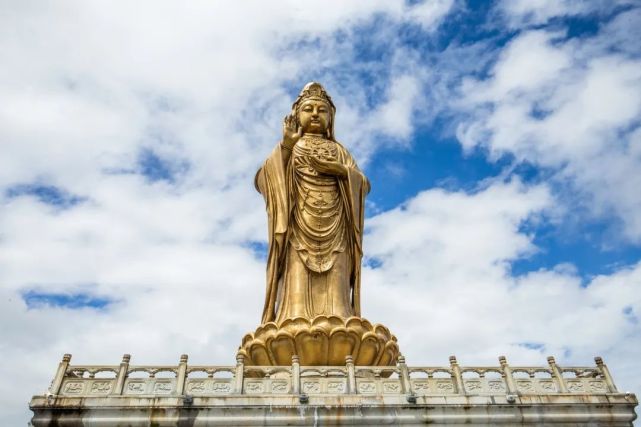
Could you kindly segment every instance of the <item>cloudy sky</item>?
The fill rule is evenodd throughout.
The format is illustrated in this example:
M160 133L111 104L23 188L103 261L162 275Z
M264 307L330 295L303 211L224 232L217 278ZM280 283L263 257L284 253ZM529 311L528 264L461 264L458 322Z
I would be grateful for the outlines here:
M301 87L311 79L322 82L337 103L337 136L355 156L373 184L367 206L362 315L391 328L411 365L445 365L451 353L464 365L495 365L503 353L513 365L544 365L549 354L561 364L591 365L596 354L605 357L621 390L641 390L641 3L623 0L397 1L279 2L124 2L79 0L58 2L3 1L0 7L0 347L0 411L11 426L26 424L30 395L45 392L63 353L72 353L76 364L117 364L124 352L137 364L177 364L180 353L188 353L193 364L231 364L242 335L258 326L264 297L266 219L262 197L253 188L254 173L280 137L282 119Z

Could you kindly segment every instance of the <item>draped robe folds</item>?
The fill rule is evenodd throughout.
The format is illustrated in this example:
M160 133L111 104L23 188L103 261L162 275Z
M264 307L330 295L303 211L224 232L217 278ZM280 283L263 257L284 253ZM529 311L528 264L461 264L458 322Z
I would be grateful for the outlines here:
M294 154L290 155L287 164L283 164L282 147L278 144L257 173L255 179L256 189L264 196L268 218L268 232L267 283L265 303L261 323L284 320L283 308L290 302L282 299L291 298L293 294L282 287L289 286L289 275L299 274L302 267L298 259L292 261L292 256L299 256L309 274L349 274L348 280L341 280L349 287L347 291L350 315L360 316L360 286L364 205L365 198L370 188L368 180L358 168L350 153L338 142L328 141L336 146L336 160L347 168L348 172L346 179L335 177L329 178L336 180L344 220L343 253L333 258L335 264L327 271L323 268L312 270L306 252L300 250L301 242L294 235L294 216L301 213L295 212L299 186L299 177L294 169ZM325 312L315 314L335 315L330 306ZM301 296L304 299L310 296Z

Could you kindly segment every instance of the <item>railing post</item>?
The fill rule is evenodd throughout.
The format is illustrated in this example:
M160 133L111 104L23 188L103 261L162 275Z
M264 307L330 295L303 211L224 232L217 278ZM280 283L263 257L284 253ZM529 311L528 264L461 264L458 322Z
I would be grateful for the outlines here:
M123 393L124 385L128 372L128 368L131 356L128 354L124 354L121 361L114 388L111 393L113 395L120 395Z
M244 372L244 355L239 352L236 356L236 363L234 379L235 381L235 392L238 394L243 394Z
M357 392L356 385L355 368L353 359L351 355L346 356L347 380L347 394L354 394Z
M176 379L176 394L181 395L183 394L185 384L187 367L188 357L187 353L180 356L180 362L178 368Z
M300 394L300 372L299 355L292 355L292 390L293 394Z
M518 389L514 380L513 374L511 369L508 364L505 356L499 356L499 360L505 381L507 389L508 394L513 395L518 394Z
M600 371L604 378L608 388L611 393L618 393L618 390L615 385L612 378L608 368L603 361L602 357L595 357L595 361Z
M557 365L553 356L548 356L547 360L552 371L553 377L555 378L560 393L569 393L567 388L561 371Z
M465 389L462 375L460 367L457 361L456 356L452 355L449 358L451 369L454 376L456 388L457 388L457 393L460 394L465 395L466 393Z
M408 368L405 360L404 356L400 355L398 357L398 365L400 370L400 374L403 393L408 394L412 393L411 385Z
M49 393L53 395L58 395L59 393L71 359L72 355L70 354L64 354L62 360L59 365L55 376L51 384L49 389Z

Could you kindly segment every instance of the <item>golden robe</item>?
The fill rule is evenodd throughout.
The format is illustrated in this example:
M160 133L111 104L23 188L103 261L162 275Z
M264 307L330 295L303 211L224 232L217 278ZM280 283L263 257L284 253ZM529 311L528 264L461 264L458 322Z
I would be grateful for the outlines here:
M336 315L341 317L360 316L360 283L364 205L365 197L370 189L368 180L358 168L350 153L340 144L332 140L303 136L295 146L285 165L279 143L256 174L255 185L264 198L268 215L269 246L267 264L267 288L262 323L273 321L280 323L288 318L300 317L311 318L320 315ZM348 175L345 179L318 173L309 163L309 156L315 156L324 160L337 161L347 167Z

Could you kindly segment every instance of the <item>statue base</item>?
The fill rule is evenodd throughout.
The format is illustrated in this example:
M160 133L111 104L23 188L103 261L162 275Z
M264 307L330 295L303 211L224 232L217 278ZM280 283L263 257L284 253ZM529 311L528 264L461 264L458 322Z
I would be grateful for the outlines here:
M32 400L32 408L36 414L31 421L33 427L125 426L129 427L176 426L204 427L223 426L334 426L356 425L365 426L381 425L469 427L478 426L552 426L575 427L596 426L633 426L635 403L620 394L605 396L561 395L552 397L530 396L519 397L512 401L485 396L419 397L416 403L409 404L404 396L309 396L307 403L301 403L298 396L269 397L239 397L211 398L195 397L187 403L180 397L122 399L110 397L87 399L72 398L57 402L55 407L46 407L46 399Z
M32 397L30 407L34 414L30 424L34 427L80 427L89 426L112 427L190 426L195 427L217 426L354 425L397 425L416 426L428 424L439 426L539 425L580 426L590 425L632 426L638 402L634 394L618 392L606 366L599 357L594 367L560 367L549 357L547 367L511 367L503 357L499 367L460 367L453 356L448 367L408 367L400 356L397 365L387 367L355 366L349 357L345 366L302 366L294 359L291 366L245 366L243 356L239 353L236 366L189 366L185 354L177 366L131 366L127 354L120 365L70 366L70 356L65 354L47 394ZM158 372L174 373L174 377L155 377Z
M300 365L311 366L344 366L347 355L351 357L357 366L389 366L395 364L400 353L396 338L385 326L378 324L372 325L368 320L358 317L343 318L335 316L318 316L310 320L301 317L285 320L279 324L271 322L259 326L254 333L247 334L243 339L239 352L244 356L246 365L267 366L282 366L291 365L293 356L298 356Z

